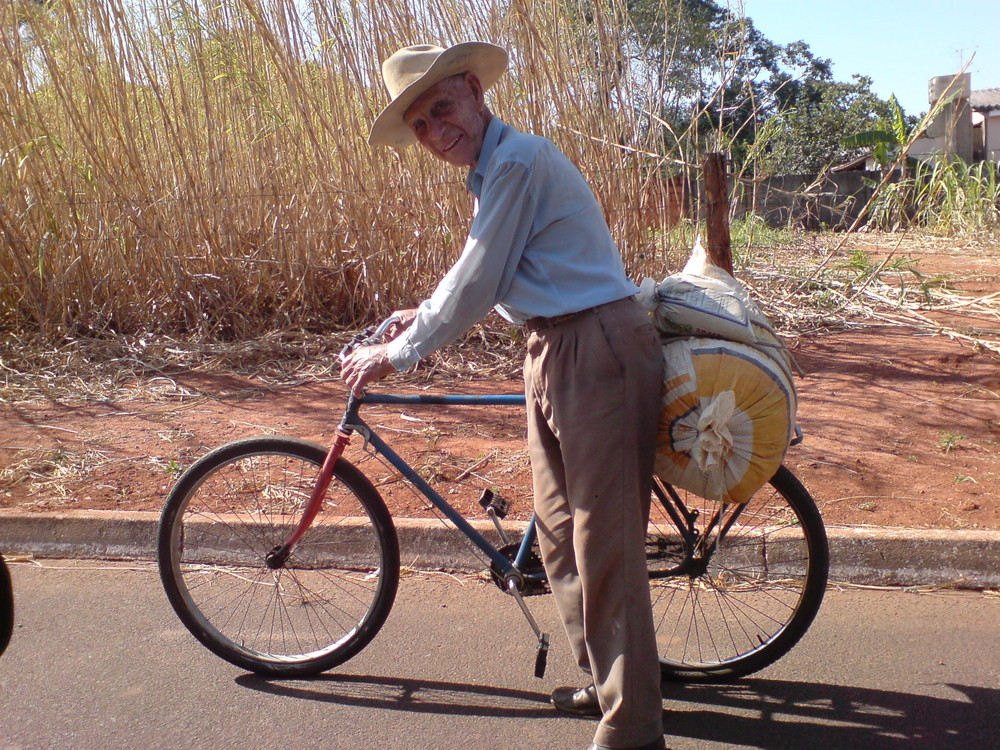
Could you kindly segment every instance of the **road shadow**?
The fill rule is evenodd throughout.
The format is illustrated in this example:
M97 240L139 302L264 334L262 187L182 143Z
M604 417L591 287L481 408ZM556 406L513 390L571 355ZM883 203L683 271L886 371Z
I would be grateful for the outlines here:
M323 675L313 678L297 680L266 678L247 674L236 678L235 682L240 686L269 694L342 705L418 713L436 713L449 715L524 718L552 717L554 709L549 705L549 694L537 692L463 683L379 676L341 674Z
M946 683L940 685L955 691L952 699L904 692L806 682L748 679L730 685L671 685L664 688L667 712L665 716L665 734L746 747L787 750L823 748L879 750L925 748L937 750L1000 747L1000 690Z
M1000 690L946 683L940 685L954 692L954 697L945 698L895 691L794 681L747 679L728 685L664 685L666 738L681 737L739 747L788 750L823 748L881 750L923 748L964 750L1000 746ZM242 687L278 696L385 710L448 715L518 718L575 718L553 712L546 693L464 683L380 676L341 674L299 680L267 679L247 674L234 680Z

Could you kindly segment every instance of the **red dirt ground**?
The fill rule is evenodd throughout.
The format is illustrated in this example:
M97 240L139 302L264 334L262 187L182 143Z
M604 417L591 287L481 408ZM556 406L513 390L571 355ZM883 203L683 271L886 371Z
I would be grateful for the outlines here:
M786 462L814 494L828 524L1000 530L1000 357L943 335L892 325L869 325L797 339L793 355L809 376L799 380L799 422L806 436L803 444L791 449ZM154 383L143 382L134 396L97 401L54 399L0 404L0 506L30 511L88 509L158 510L177 473L209 448L235 438L262 433L288 434L327 443L332 437L345 394L339 382L314 382L272 390L243 377L194 373L178 375L159 393ZM477 516L479 488L495 486L513 503L518 517L530 512L530 488L523 413L516 407L369 407L366 418L461 511ZM954 287L991 296L1000 290L996 253L973 257L963 248L936 249L920 260L942 274L961 274ZM422 515L423 501L405 489L389 469L370 461L365 467L397 515ZM452 392L519 392L518 381L475 382L422 389ZM974 327L954 310L930 316ZM399 376L388 386L392 390L414 390ZM356 444L351 455L362 457Z

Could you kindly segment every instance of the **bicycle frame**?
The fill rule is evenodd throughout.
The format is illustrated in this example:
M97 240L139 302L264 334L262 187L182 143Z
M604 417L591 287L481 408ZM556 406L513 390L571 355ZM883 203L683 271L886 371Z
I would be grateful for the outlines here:
M302 519L286 543L274 549L267 557L268 565L275 568L280 567L317 516L332 477L334 467L348 445L353 434L358 434L393 466L479 549L483 552L503 575L508 584L513 581L519 590L526 583L536 583L545 581L544 573L525 573L523 569L536 537L536 519L532 515L513 561L505 555L461 514L457 511L359 416L361 404L425 405L524 406L526 402L524 394L466 395L423 395L365 394L360 397L351 394L333 442L322 467L314 490L304 510Z
M529 583L543 583L546 579L544 569L536 573L524 571L536 538L536 517L532 515L513 561L506 556L459 513L370 427L360 418L359 409L363 403L381 404L458 405L526 405L525 396L520 394L476 395L427 395L365 394L359 397L352 393L336 433L336 437L327 454L315 486L298 525L287 542L273 549L265 558L266 565L273 569L282 567L298 541L303 536L317 516L332 478L334 468L355 433L362 435L365 441L384 457L479 549L486 555L502 575L507 592L513 596L537 639L538 645L535 664L535 676L541 678L545 672L549 638L540 628L523 600L521 593Z
M345 411L336 431L336 437L328 452L315 487L298 525L287 542L274 548L266 557L266 564L273 569L280 568L317 516L332 477L334 467L348 445L353 434L358 433L383 456L478 548L496 565L508 585L520 590L526 582L541 582L545 580L544 573L525 576L523 568L536 537L536 517L532 516L513 562L479 532L459 513L370 427L360 418L359 409L363 403L406 405L505 405L525 406L527 400L523 394L460 395L415 395L350 393ZM706 547L707 533L699 539L693 528L698 516L689 511L672 486L653 481L653 490L692 551L696 541L705 561L742 512L742 507L738 508L722 526L715 540ZM391 316L373 330L369 329L355 336L341 352L342 361L354 347L379 341L392 323L399 319ZM692 553L680 566L651 575L658 578L691 572L694 557ZM711 522L710 528L714 528L719 518L718 514Z
M362 404L409 405L525 406L524 394L458 395L426 395L372 394L366 393L360 397L351 394L333 442L322 467L315 487L298 525L286 543L275 548L265 557L269 567L278 568L283 565L299 540L309 528L318 514L331 480L334 467L348 445L353 434L359 434L396 469L495 565L509 587L512 583L519 591L527 583L543 583L546 579L544 572L525 573L524 569L537 535L536 518L532 515L513 561L505 555L456 510L425 480L373 429L360 417L359 411ZM706 564L715 548L742 512L741 505L729 516L711 543L704 545L711 534L700 535L693 530L698 515L689 511L672 486L654 482L653 490L679 533L684 536L691 554L678 566L650 573L650 578L665 578L694 573ZM707 527L710 532L719 521L717 516Z

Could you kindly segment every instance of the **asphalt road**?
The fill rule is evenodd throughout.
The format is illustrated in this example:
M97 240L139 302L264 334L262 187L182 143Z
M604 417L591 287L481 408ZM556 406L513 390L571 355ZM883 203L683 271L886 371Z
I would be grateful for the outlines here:
M592 721L559 716L547 704L548 693L555 685L579 682L547 596L529 600L554 643L545 680L533 678L533 638L513 602L492 587L439 574L406 577L390 620L373 644L337 672L312 680L264 681L216 659L189 636L169 608L152 567L46 561L52 570L21 562L12 566L18 610L14 639L0 662L0 750L156 748L323 748L351 750L583 750L591 740ZM831 590L814 628L789 656L757 676L729 686L670 686L664 700L668 748L1000 748L1000 658L997 647L1000 596L975 593L913 593L849 589Z

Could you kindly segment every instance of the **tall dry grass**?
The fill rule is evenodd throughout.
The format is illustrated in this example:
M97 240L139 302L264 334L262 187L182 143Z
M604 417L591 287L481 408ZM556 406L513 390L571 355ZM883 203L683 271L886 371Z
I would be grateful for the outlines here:
M277 327L324 328L350 326L420 299L455 258L464 241L471 205L461 173L418 153L369 148L366 130L387 100L379 77L380 61L404 44L430 42L445 45L469 39L490 40L512 50L512 68L489 98L498 115L518 126L553 138L583 169L601 200L633 275L666 273L679 262L664 242L667 194L661 176L691 156L649 135L650 115L626 103L656 100L655 79L637 77L622 61L620 1L376 0L236 0L224 4L184 0L59 0L46 6L14 0L0 8L0 328L41 332L52 337L138 331L196 332L213 337L243 339ZM585 9L592 19L585 27L578 21Z

